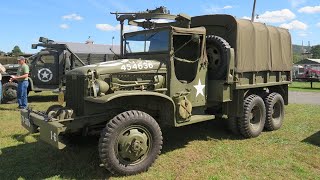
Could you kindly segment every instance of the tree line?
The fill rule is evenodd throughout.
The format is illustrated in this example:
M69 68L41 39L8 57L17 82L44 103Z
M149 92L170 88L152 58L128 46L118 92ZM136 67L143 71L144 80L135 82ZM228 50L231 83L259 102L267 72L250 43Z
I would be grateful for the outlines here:
M25 54L21 51L21 50L19 46L16 45L12 50L12 51L6 53L6 52L0 50L0 55L13 56L17 56Z

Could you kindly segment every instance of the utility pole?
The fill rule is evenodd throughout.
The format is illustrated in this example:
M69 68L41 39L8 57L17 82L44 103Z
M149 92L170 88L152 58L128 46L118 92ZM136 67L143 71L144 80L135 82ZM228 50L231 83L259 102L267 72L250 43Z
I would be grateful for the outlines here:
M111 47L113 51L113 48L114 36L112 36L112 47Z
M255 16L255 10L256 4L256 0L254 0L254 2L252 12L252 16L251 21L254 22Z

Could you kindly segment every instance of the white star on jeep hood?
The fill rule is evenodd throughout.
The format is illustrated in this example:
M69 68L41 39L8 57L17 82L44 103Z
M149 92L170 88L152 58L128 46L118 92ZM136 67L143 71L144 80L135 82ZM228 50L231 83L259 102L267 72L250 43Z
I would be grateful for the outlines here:
M204 94L203 90L205 86L206 85L202 85L200 79L199 80L198 85L194 85L195 89L196 87L197 92L196 93L196 98L200 93L203 97L204 95Z

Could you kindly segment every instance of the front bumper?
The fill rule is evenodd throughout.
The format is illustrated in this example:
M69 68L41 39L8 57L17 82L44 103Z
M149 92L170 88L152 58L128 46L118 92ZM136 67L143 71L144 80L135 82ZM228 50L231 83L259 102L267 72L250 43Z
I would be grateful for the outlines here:
M20 113L21 113L21 123L23 127L27 129L30 133L35 133L39 131L40 131L40 139L49 144L59 149L62 149L66 147L62 140L61 134L62 134L66 131L66 127L58 121L57 120L53 121L49 121L46 115L30 110L26 109L22 109Z

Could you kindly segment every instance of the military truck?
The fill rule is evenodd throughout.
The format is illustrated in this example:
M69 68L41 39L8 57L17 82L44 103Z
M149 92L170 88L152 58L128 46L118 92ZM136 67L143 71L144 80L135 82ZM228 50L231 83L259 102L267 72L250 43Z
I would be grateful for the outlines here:
M237 19L229 15L209 15L190 17L181 14L173 17L165 12L155 12L151 13L147 11L135 14L127 14L115 13L122 27L125 20L145 28L144 30L122 34L121 59L80 67L68 72L66 76L66 105L62 107L54 105L45 112L27 109L21 111L21 117L22 125L32 133L40 131L40 139L60 150L66 147L66 136L75 133L79 133L83 135L100 134L98 149L102 165L110 172L123 175L129 175L146 171L153 163L160 153L163 146L162 129L168 127L178 127L215 119L219 117L226 117L233 132L247 138L251 138L259 136L264 128L270 131L280 129L284 119L284 105L288 105L288 85L291 81L290 71L292 64L291 39L288 30L246 20ZM167 18L175 21L162 24L149 20L153 18ZM144 22L134 20L139 17L146 17Z
M40 36L38 44L33 44L32 49L43 48L39 52L28 58L28 64L30 68L29 83L28 92L31 91L39 92L44 91L50 91L58 89L60 84L64 86L64 80L63 78L66 72L77 67L104 61L113 60L115 54L119 54L119 46L104 45L100 44L84 43L56 42L47 38L41 37ZM17 81L9 82L11 75L15 75L19 66L18 64L9 64L5 65L7 73L3 74L3 102L6 103L15 102L17 97Z

